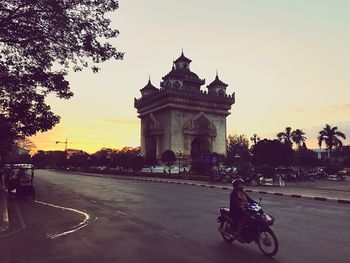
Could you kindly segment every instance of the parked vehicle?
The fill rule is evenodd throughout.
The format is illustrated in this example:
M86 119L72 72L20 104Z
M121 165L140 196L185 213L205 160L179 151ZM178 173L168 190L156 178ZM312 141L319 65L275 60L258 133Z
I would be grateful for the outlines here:
M304 181L315 181L317 177L317 173L315 172L307 172L302 174L300 179Z
M9 170L7 176L5 183L9 193L10 193L14 190L16 190L16 194L29 194L33 196L35 196L35 189L33 179L34 181L34 166L31 164L13 164Z
M271 216L264 213L259 203L253 203L249 204L248 208L249 214L249 219L247 222L246 226L242 229L241 233L235 234L235 230L237 229L237 222L230 216L229 209L225 207L221 207L219 211L220 215L217 219L219 224L218 230L221 234L223 238L226 242L230 243L237 239L240 243L247 243L256 242L261 251L266 255L273 256L277 254L279 248L279 244L276 236L270 227L273 225L275 219Z

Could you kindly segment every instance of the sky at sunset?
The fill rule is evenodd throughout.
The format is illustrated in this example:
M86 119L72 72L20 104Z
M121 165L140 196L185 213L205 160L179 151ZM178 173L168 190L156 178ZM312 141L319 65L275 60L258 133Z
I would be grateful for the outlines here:
M50 131L38 134L31 138L40 150L64 150L64 144L55 144L55 141L63 141L68 138L69 148L81 149L91 153L105 147L120 149L125 146L138 146L140 142L140 122L133 106L134 98L140 98L140 89L145 86L150 75L152 83L158 88L162 77L171 70L173 60L180 56L182 48L185 55L192 60L191 70L207 81L203 89L214 79L217 70L221 80L228 84L227 92L236 94L236 101L227 120L227 134L244 134L250 138L255 132L262 138L275 138L277 133L284 130L288 126L301 129L306 133L308 148L317 148L317 134L327 123L336 127L347 135L346 144L350 144L350 0L328 0L252 0L248 1L222 0L217 1L199 0L146 0L121 0L119 9L109 16L114 27L120 30L120 35L111 42L121 51L125 52L125 60L109 61L101 65L101 73L95 74L88 69L78 73L70 73L68 78L75 96L69 100L62 100L50 95L47 100L54 112L61 116L61 122Z

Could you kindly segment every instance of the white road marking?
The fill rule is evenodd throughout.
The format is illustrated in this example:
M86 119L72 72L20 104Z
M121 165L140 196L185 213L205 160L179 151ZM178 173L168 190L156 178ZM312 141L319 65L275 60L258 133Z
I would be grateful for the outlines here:
M47 238L53 239L61 237L75 232L87 226L90 218L90 215L82 211L80 211L76 209L65 207L60 206L43 202L41 201L35 201L33 202L37 203L52 207L70 211L78 213L84 216L85 218L84 220L77 225L73 226L72 229L59 233L58 232L47 234Z

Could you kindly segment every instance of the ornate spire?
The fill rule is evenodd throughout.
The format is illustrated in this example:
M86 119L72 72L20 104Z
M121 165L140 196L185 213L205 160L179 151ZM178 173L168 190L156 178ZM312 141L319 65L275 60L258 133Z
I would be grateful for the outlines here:
M184 55L183 49L182 48L181 56L173 62L177 63L180 62L184 62L189 63L193 61L191 60Z
M216 76L213 82L212 82L206 87L210 88L221 87L225 87L225 88L229 85L225 83L220 80L218 74L218 70L216 70Z
M150 76L149 74L149 78L148 82L145 87L140 90L141 92L146 91L157 91L158 89L154 86L153 86L151 82Z

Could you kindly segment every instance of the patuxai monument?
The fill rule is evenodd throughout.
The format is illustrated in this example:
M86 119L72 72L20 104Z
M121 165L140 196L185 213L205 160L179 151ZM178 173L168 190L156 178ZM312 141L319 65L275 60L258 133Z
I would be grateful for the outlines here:
M141 98L134 100L134 106L137 110L138 116L141 120L141 154L144 156L154 156L160 159L163 152L167 150L171 150L175 153L181 152L183 158L188 161L200 158L205 154L214 152L222 154L226 154L226 118L230 113L231 106L235 103L235 94L229 95L226 92L227 85L219 79L218 74L216 74L216 78L204 89L200 88L205 84L205 80L198 77L199 76L190 70L190 66L191 60L185 56L182 51L181 56L173 62L172 70L163 77L160 83L160 88L153 86L150 79L145 87L141 89Z

